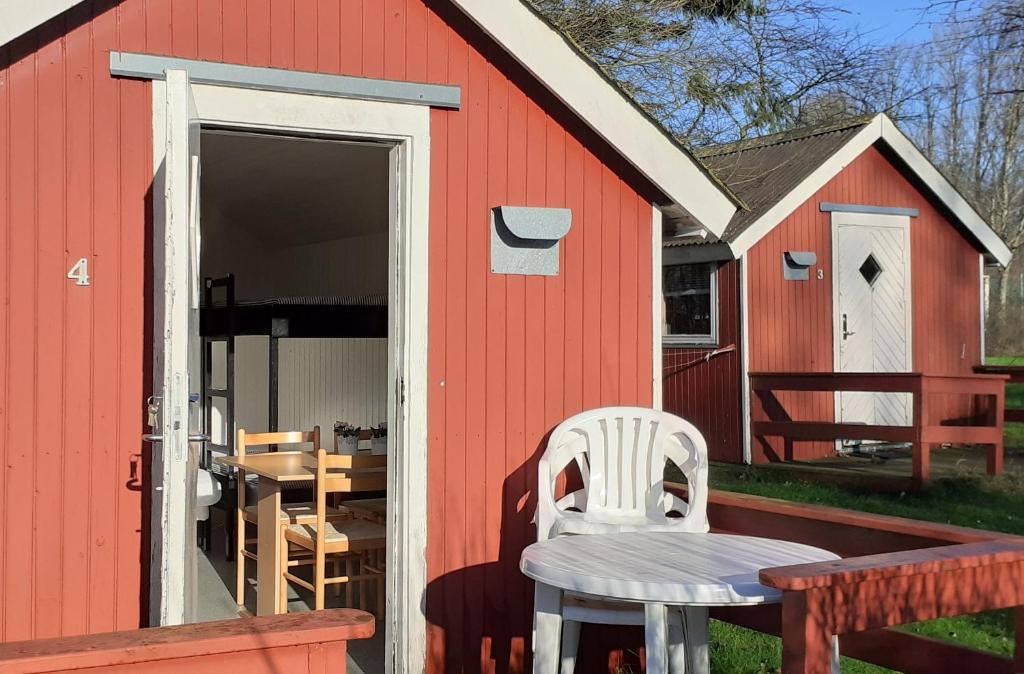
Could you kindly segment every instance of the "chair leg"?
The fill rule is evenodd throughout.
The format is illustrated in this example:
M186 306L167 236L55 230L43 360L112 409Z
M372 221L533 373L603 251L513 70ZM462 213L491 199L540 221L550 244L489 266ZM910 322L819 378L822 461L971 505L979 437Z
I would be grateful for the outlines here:
M314 584L315 590L315 610L321 610L325 608L325 568L326 562L324 554L321 550L316 553L314 568L315 568Z
M841 674L841 667L840 654L839 639L838 635L833 635L832 640L832 657L831 670L832 674Z
M339 556L335 555L332 560L332 574L335 578L341 576L342 561ZM333 584L333 597L340 597L342 592L341 584Z
M669 607L667 619L668 641L668 651L669 673L674 674L690 674L687 662L687 647L685 625L682 610L677 607Z
M345 583L345 604L347 608L354 608L354 597L353 582L350 580ZM344 562L345 562L345 575L350 578L355 574L353 560L351 555L346 555Z
M562 638L560 658L560 674L573 674L575 667L582 624L577 621L567 620L563 620L562 625Z
M289 549L288 543L284 536L284 527L281 527L281 544L279 550L281 574L279 581L279 598L280 614L286 614L289 612L288 605L288 581L285 575L288 571Z
M687 666L686 670L687 674L710 674L710 656L708 644L709 638L709 631L708 627L709 621L707 607L687 607L683 609L684 631L686 636Z
M246 579L245 564L245 556L243 553L245 542L245 521L239 513L236 518L235 545L236 567L236 603L240 606L244 606L245 600L245 583Z
M377 619L383 619L385 614L386 596L386 584L385 551L382 549L375 552L376 560L375 567L380 573L376 581L377 598L376 615Z

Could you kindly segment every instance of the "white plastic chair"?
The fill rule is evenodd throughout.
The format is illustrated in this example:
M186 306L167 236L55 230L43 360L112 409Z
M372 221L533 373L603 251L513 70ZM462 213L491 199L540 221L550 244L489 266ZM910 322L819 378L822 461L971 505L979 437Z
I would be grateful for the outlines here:
M539 541L561 535L639 531L708 532L707 505L707 447L703 436L692 424L672 414L651 409L628 407L608 407L583 412L563 422L553 432L539 466L537 524ZM562 607L561 674L573 673L582 623L621 625L645 625L644 607L634 604L598 600L566 592ZM707 660L707 609L698 607L668 611L669 665L672 672L700 671ZM663 477L666 460L676 464L688 483L688 503L663 490ZM556 500L555 496L558 477L575 461L584 487ZM683 642L688 634L689 648Z

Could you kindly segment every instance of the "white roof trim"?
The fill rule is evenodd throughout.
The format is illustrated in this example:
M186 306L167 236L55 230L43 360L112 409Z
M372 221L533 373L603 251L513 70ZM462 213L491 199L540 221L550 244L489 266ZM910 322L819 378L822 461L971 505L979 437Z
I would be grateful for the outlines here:
M78 4L82 0L0 0L0 47L5 45L72 7Z
M900 131L886 115L880 115L881 125L881 138L907 165L910 169L978 240L984 250L999 264L1005 267L1011 261L1012 253L1005 243L954 187L920 151L908 137Z
M654 122L643 113L570 46L562 35L539 17L520 0L451 0L474 22L501 45L513 57L671 200L717 237L722 234L737 207L732 200L702 169L698 162L684 151ZM4 45L77 4L81 0L0 0L0 45Z
M1000 238L934 166L885 114L876 117L779 202L741 233L729 245L735 257L741 256L866 150L877 142L882 141L889 147L977 240L986 253L1000 265L1007 266L1013 254Z
M655 123L644 114L569 45L564 37L519 0L451 0L457 6L597 133L615 148L663 193L716 236L721 235L736 210L736 205L705 173L696 160L689 156Z

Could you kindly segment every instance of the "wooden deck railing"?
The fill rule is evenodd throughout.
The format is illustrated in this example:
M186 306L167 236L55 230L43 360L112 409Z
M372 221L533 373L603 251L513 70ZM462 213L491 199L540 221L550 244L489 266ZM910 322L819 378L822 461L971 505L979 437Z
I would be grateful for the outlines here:
M1024 365L1010 365L1006 366L988 365L983 365L974 367L975 372L979 374L1004 375L1009 378L1009 383L1018 384L1024 384ZM1010 408L1004 407L1004 417L1006 422L1011 422L1024 423L1024 408Z
M761 570L761 583L783 591L781 630L783 641L783 671L787 674L831 674L831 634L842 636L913 622L1007 608L1016 608L1018 649L1024 613L1024 541L1009 539L869 556L823 563L806 564ZM991 658L982 668L958 669L954 671L1024 672L1024 655L1018 654L1015 663ZM929 672L951 671L947 665L937 668L933 662L927 665Z
M930 451L933 445L944 443L989 445L987 466L989 474L1001 474L1003 463L1003 415L1007 375L934 375L918 373L776 373L753 372L749 374L751 390L751 433L756 437L777 436L793 441L869 440L911 443L913 448L913 487L918 488L928 483L930 468ZM774 394L779 391L910 393L913 398L913 415L909 426L845 423L816 420L794 420L777 410L782 408ZM938 394L991 398L984 423L980 425L947 425L932 411L931 396Z
M951 615L1024 605L1024 539L994 532L712 490L709 501L709 518L715 531L783 539L823 547L845 558L836 562L764 569L761 581L779 588L784 592L784 606L744 607L712 610L713 618L783 637L783 670L787 674L824 674L829 671L828 634L839 633L842 654L909 674L958 674L969 671L1002 674L1024 671L1024 612L1017 607L1016 660L901 631L886 629L893 625ZM667 488L685 497L684 486L669 484Z
M375 628L373 615L348 608L275 616L232 620L72 637L0 644L0 672L7 674L33 674L87 671L91 674L187 672L191 674L223 674L229 672L243 672L247 674L345 674L347 641L372 637Z

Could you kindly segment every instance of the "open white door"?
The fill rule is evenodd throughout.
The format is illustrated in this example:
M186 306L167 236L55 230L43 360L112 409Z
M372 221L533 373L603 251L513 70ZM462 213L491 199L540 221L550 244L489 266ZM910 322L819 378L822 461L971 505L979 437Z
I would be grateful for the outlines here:
M164 129L155 128L157 156L154 198L154 385L155 399L151 401L153 486L152 503L150 620L152 625L181 624L192 620L196 596L196 538L195 503L201 421L198 397L190 394L200 391L199 288L199 126L188 74L185 70L167 70L164 89Z

